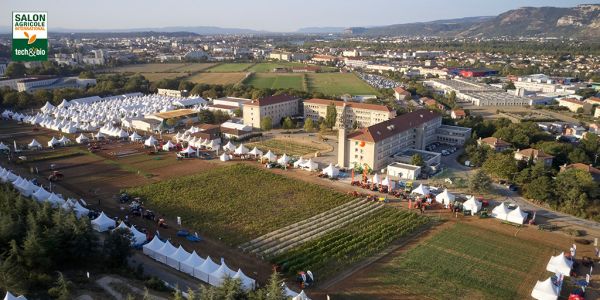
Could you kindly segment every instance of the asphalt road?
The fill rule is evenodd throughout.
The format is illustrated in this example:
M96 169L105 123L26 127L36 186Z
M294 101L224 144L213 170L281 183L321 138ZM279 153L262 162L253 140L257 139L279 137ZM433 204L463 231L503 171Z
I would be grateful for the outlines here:
M196 291L199 291L200 286L205 284L203 282L176 270L165 264L160 263L145 255L140 250L136 250L133 256L129 258L128 263L133 268L137 268L138 264L142 263L144 271L144 275L149 276L154 276L166 282L170 287L174 287L178 286L180 290L184 291L184 292L191 288Z

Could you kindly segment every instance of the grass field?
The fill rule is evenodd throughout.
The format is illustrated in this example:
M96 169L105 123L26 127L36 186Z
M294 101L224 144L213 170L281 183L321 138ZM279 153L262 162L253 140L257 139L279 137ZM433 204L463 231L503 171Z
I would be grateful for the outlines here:
M198 73L185 79L194 83L217 84L223 84L221 85L230 84L235 84L241 81L246 75L246 73L238 73L231 72L227 73Z
M351 200L349 196L332 191L319 186L292 179L243 164L236 164L213 169L199 174L172 179L149 185L128 189L133 195L143 197L150 208L171 216L181 216L185 227L222 240L232 245L240 243L327 210Z
M281 255L273 259L273 262L281 266L283 271L293 275L302 270L310 270L316 274L322 279L328 277L369 256L379 252L394 241L413 232L418 227L428 222L428 218L403 210L392 208L382 208L357 220L349 225L343 227Z
M403 294L416 296L420 294L433 299L528 299L529 295L519 295L519 288L529 274L540 274L536 277L542 278L543 267L553 252L549 246L467 224L458 223L442 231L427 241L401 255L394 258L369 277L369 281L381 289L397 291L398 295ZM345 293L339 297L351 299L364 299L359 295Z
M218 73L229 72L243 72L251 66L254 65L251 63L224 63L215 66L206 70L208 72L214 72Z
M142 73L165 72L173 72L173 70L186 66L188 64L182 63L168 63L164 64L156 63L150 63L146 64L137 64L127 65L109 69L106 71L123 73L125 72Z
M309 154L313 154L317 151L324 150L326 149L320 145L306 143L302 143L279 139L269 139L267 140L246 144L246 146L250 148L256 147L266 153L266 151L270 150L277 154L281 155L285 153L289 155L295 156L299 156Z
M257 88L269 88L273 89L280 88L290 88L300 90L304 90L303 79L303 74L289 74L267 73L257 73L250 77L246 83L253 86Z
M306 65L302 63L284 62L265 62L263 63L258 63L249 68L248 71L253 72L263 73L268 72L272 72L273 69L278 68L287 68L303 66Z
M159 81L163 79L175 79L175 78L188 76L188 74L184 73L175 73L170 72L166 73L139 73L151 82L154 82Z
M370 86L355 75L351 73L317 73L313 74L308 74L308 87L311 92L320 92L329 95L340 95L347 94L356 95L373 94L377 95L378 93L374 88Z
M169 72L173 72L194 73L202 71L203 71L217 64L215 63L188 63L190 64L186 64L183 66L175 68L169 70Z

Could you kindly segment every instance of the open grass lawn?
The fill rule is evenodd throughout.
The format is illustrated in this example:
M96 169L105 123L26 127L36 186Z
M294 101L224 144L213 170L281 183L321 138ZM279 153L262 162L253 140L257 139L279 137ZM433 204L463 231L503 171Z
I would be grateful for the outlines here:
M163 79L174 79L180 77L184 77L188 75L189 74L183 73L168 72L164 73L139 73L142 75L148 80L151 82L154 82L159 81Z
M409 211L386 207L364 216L348 225L342 227L272 259L273 262L281 266L283 271L292 275L304 270L310 270L322 280L343 270L352 264L377 253L399 238L408 235L420 226L428 222L428 218Z
M254 65L247 70L250 72L256 72L260 73L271 72L276 68L285 68L300 67L305 65L306 64L295 62L297 63L291 62L266 62L262 63L258 63Z
M308 78L308 87L311 92L320 92L327 95L340 95L347 94L356 95L373 94L377 95L379 93L374 89L355 75L351 73L316 73L314 74L307 74Z
M238 73L231 72L227 73L198 73L185 79L195 83L216 84L220 84L224 85L229 84L235 84L241 81L246 75L246 73Z
M173 70L184 67L192 64L178 63L167 63L163 64L159 63L149 63L147 64L137 64L127 65L109 69L106 71L113 72L117 72L121 73L125 72L142 73L165 72L179 72Z
M185 227L224 241L232 245L239 244L266 233L309 217L351 200L351 197L316 185L292 179L244 164L235 164L228 166L211 169L199 174L167 180L152 184L129 189L133 195L143 197L148 207L171 217L181 216Z
M254 65L251 63L225 63L214 66L205 71L218 73L221 72L243 72L251 66Z
M276 154L281 155L285 153L289 155L296 156L300 156L308 154L313 154L317 151L324 150L326 149L320 145L312 144L308 143L300 143L287 140L277 139L269 139L267 140L246 144L246 146L250 148L256 147L266 153L269 150L273 151Z
M257 88L270 88L274 89L281 88L290 88L300 90L304 90L303 79L303 74L289 74L267 73L255 73L246 83L253 86Z
M552 247L533 241L528 241L509 235L466 224L458 223L443 230L430 239L390 261L369 278L377 288L404 293L415 296L420 294L435 299L529 299L529 295L519 295L519 287L533 273L538 279L545 278L544 267L548 259L553 254ZM361 296L349 293L342 296L350 299ZM534 286L535 280L529 285ZM529 288L524 290L531 292Z

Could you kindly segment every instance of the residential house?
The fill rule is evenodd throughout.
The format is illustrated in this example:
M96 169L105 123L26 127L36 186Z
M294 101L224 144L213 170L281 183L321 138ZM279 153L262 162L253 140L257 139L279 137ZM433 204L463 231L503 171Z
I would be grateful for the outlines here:
M501 152L506 150L512 147L513 146L509 143L504 141L498 138L492 137L489 137L485 138L479 138L477 142L479 146L487 145L488 146L497 152Z
M532 159L533 163L537 163L541 161L543 162L545 166L551 166L553 161L553 156L545 153L543 150L539 149L528 148L521 150L517 150L514 155L514 158L519 161L525 161L530 162Z

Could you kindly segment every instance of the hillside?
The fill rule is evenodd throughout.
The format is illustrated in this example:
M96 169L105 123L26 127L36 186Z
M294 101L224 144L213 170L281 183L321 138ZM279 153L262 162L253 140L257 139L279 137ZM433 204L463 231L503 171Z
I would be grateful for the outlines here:
M486 37L509 36L571 37L589 38L600 37L600 4L588 4L569 8L547 7L527 7L511 10L494 17L478 17L420 23L411 23L369 28L363 34L370 35L430 36L453 36L466 37L481 36Z

